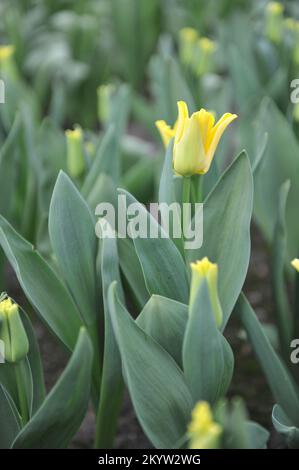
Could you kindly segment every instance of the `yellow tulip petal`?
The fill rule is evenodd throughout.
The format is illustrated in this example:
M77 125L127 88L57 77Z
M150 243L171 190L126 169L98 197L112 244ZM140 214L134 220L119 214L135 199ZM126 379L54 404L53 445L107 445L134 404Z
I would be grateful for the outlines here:
M175 141L174 152L174 170L179 174L186 176L190 176L194 174L203 172L205 168L205 153L203 143L199 133L198 119L195 112L190 118L186 119L183 132L181 138L177 143Z
M155 122L155 124L157 128L158 129L162 139L165 147L167 147L170 141L174 136L175 134L175 130L170 127L164 120L159 120Z
M296 270L297 271L299 272L299 259L297 258L296 258L292 260L291 264Z
M199 120L200 131L205 151L207 151L208 147L208 138L212 129L214 125L215 119L212 113L209 112L204 109L201 109L198 114L198 122Z
M237 114L225 113L222 117L213 128L211 131L207 141L207 159L210 165L217 147L222 136L225 130L231 122L237 118Z
M186 122L189 118L189 114L187 105L184 101L180 101L177 103L178 111L177 128L175 138L175 142L179 142L183 134Z

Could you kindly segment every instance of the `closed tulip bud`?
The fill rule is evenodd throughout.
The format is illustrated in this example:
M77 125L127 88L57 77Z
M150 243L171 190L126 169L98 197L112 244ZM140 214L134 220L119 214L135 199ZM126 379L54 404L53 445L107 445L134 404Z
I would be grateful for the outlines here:
M281 42L283 34L283 29L284 25L283 14L284 8L282 4L278 2L271 2L267 5L266 12L266 30L265 32L267 37L273 42L278 44Z
M4 344L5 361L12 363L16 363L25 358L29 350L29 345L26 333L19 314L18 306L11 301L12 300L8 298L0 302L0 338Z
M98 108L98 116L100 123L105 124L109 122L111 110L111 97L114 91L115 91L115 87L111 84L106 84L108 85L102 85L98 87L97 92L97 96L98 102L97 100Z
M190 176L196 174L204 174L208 172L221 137L227 127L238 115L228 113L224 114L219 121L215 124L215 119L213 114L203 109L194 113L189 117L188 109L185 102L181 101L178 104L178 119L175 131L173 158L173 166L176 173L185 176Z
M216 43L208 38L203 37L198 40L197 45L197 52L196 57L194 61L194 71L200 76L212 71L214 66L214 54L216 50Z
M181 61L185 65L189 65L192 63L194 55L196 42L198 39L198 34L196 30L189 27L187 27L180 30L179 35L179 53Z
M84 155L83 138L83 134L81 128L77 125L74 130L68 130L65 132L67 143L67 164L68 170L71 176L75 178L80 176L84 170L85 166Z
M208 403L201 401L203 402L198 402L193 410L191 423L189 425L188 429L189 439L190 437L189 446L190 449L216 449L220 447L220 440L222 432L222 428L219 424L214 421L210 407Z
M16 79L18 75L16 65L13 57L14 55L15 50L14 46L10 45L6 45L4 46L0 46L0 71L7 76L12 79Z
M217 327L221 326L223 318L223 314L218 295L218 268L217 264L210 262L206 256L203 259L194 263L191 263L191 269L192 273L190 295L190 306L194 303L197 293L204 280L207 282L210 296L211 303Z
M286 18L284 22L285 27L288 31L295 32L297 28L297 21L295 19L288 17L290 18Z
M295 268L298 273L299 271L299 259L296 258L292 260L291 265Z
M296 122L299 123L299 103L295 104L295 105L293 109L293 117Z

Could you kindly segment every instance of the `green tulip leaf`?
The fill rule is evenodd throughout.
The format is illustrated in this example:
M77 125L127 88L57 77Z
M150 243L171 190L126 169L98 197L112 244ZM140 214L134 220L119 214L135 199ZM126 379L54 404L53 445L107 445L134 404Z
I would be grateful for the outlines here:
M204 202L203 215L203 246L197 250L188 250L187 255L190 261L195 261L206 256L213 262L219 265L219 277L218 281L220 302L222 306L224 319L222 324L224 328L241 291L247 272L250 254L250 225L252 210L253 187L251 166L246 152L242 152L233 162L225 172Z
M90 395L91 377L93 354L92 345L86 330L82 327L80 331L74 351L66 368L58 381L35 414L25 427L20 431L15 440L12 447L15 449L26 449L30 448L43 449L48 449L63 448L67 447L80 425L84 417L87 410Z
M113 440L116 429L117 421L118 416L122 402L123 390L123 382L120 356L111 321L111 316L108 304L108 289L112 281L117 281L118 291L119 296L124 302L124 296L121 287L116 240L111 238L104 238L102 245L102 260L101 265L103 290L105 325L104 350L103 368L101 382L101 389L99 405L97 416L96 443L97 448L111 448L113 444Z
M293 449L299 449L299 428L294 426L290 420L279 405L275 405L272 412L272 421L275 428L278 433L282 434L285 438L288 446Z
M158 343L169 353L180 367L182 367L182 351L183 339L188 316L188 309L187 305L181 303L168 298L156 295L153 295L146 304L138 317L136 321L139 326Z
M12 443L19 431L20 427L9 398L1 385L0 386L0 439L0 449L9 449Z
M51 201L49 216L49 233L51 242L57 261L60 271L72 295L75 300L82 317L87 325L95 324L95 319L98 308L96 271L97 240L95 232L95 221L86 203L74 185L65 173L60 172L56 182Z
M183 367L185 376L195 401L205 400L213 405L222 397L224 396L230 384L233 372L234 362L232 350L224 337L217 327L211 303L208 286L206 281L204 281L197 292L195 300L189 309L189 314L183 344Z
M142 268L146 286L150 294L156 294L171 298L183 303L187 303L189 295L188 277L182 256L170 238L161 236L163 230L159 224L143 206L137 202L135 198L124 190L120 190L121 194L126 196L127 200L127 204L134 204L138 208L139 216L147 223L147 227L152 226L158 234L158 238L152 238L148 236L144 238L138 237L133 238L134 245Z
M146 434L156 448L171 448L182 438L186 431L186 427L190 417L192 406L192 400L182 372L168 353L153 339L142 330L131 317L116 297L116 284L112 284L109 289L109 307L111 314L113 327L121 355L124 374L136 414Z
M21 286L28 299L32 304L41 318L61 341L71 350L74 348L81 324L80 315L71 296L61 281L45 260L39 254L30 243L20 236L4 218L0 216L0 243L6 255L14 270Z
M256 316L245 296L241 295L236 306L236 311L247 334L254 351L263 369L275 400L287 416L294 421L294 425L299 426L299 394L298 389L293 381L284 365L274 350Z

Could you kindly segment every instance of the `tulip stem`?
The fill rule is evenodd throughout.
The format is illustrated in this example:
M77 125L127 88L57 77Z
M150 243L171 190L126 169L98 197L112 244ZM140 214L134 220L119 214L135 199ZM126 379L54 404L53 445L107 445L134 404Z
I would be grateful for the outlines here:
M191 177L183 177L182 196L182 203L189 203L190 201L191 182Z
M22 365L21 363L17 363L14 365L16 381L19 403L19 409L21 417L22 424L23 426L27 423L29 419L29 415L27 399L24 384L22 370Z

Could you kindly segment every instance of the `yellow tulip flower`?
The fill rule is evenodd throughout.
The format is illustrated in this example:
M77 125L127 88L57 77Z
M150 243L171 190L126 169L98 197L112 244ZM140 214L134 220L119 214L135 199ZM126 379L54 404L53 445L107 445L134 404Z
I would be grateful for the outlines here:
M76 178L80 176L84 170L85 166L83 144L83 134L82 129L77 125L74 130L67 130L65 131L67 146L67 162L68 170L71 176Z
M6 45L4 46L0 46L0 63L5 61L13 56L15 48L11 45Z
M0 301L0 340L2 340L5 348L4 353L6 362L16 363L25 358L29 350L29 345L26 333L19 314L19 310L17 304L13 303L10 298Z
M192 273L190 295L190 306L194 302L198 290L202 284L203 280L206 279L208 285L212 308L217 326L220 327L222 323L223 318L223 314L218 295L218 264L210 262L208 258L204 257L203 259L191 264L191 269Z
M189 425L188 430L190 438L189 447L191 449L215 449L219 448L220 442L220 437L222 433L222 427L218 423L214 422L211 410L209 404L206 402L202 401L197 403L192 413L192 419Z
M177 126L177 121L175 124L173 128L167 124L164 120L158 120L155 122L157 129L158 129L162 139L165 148L167 148L170 141L175 135L175 131Z
M237 118L237 114L225 113L215 125L214 114L203 109L194 113L189 117L187 104L183 101L178 101L178 119L173 127L169 126L164 120L158 120L155 124L159 131L165 147L167 147L171 139L174 138L174 147L173 164L175 172L183 176L190 176L194 174L205 174L209 169L219 142L226 128L233 120Z
M296 258L292 260L291 264L296 270L297 271L299 272L299 259L297 258Z
M227 127L233 120L237 118L237 114L225 113L215 125L215 119L213 114L203 109L194 113L189 117L187 104L182 101L178 101L178 117L177 128L175 133L173 163L175 172L183 176L190 176L194 174L205 174L209 169L221 137Z

